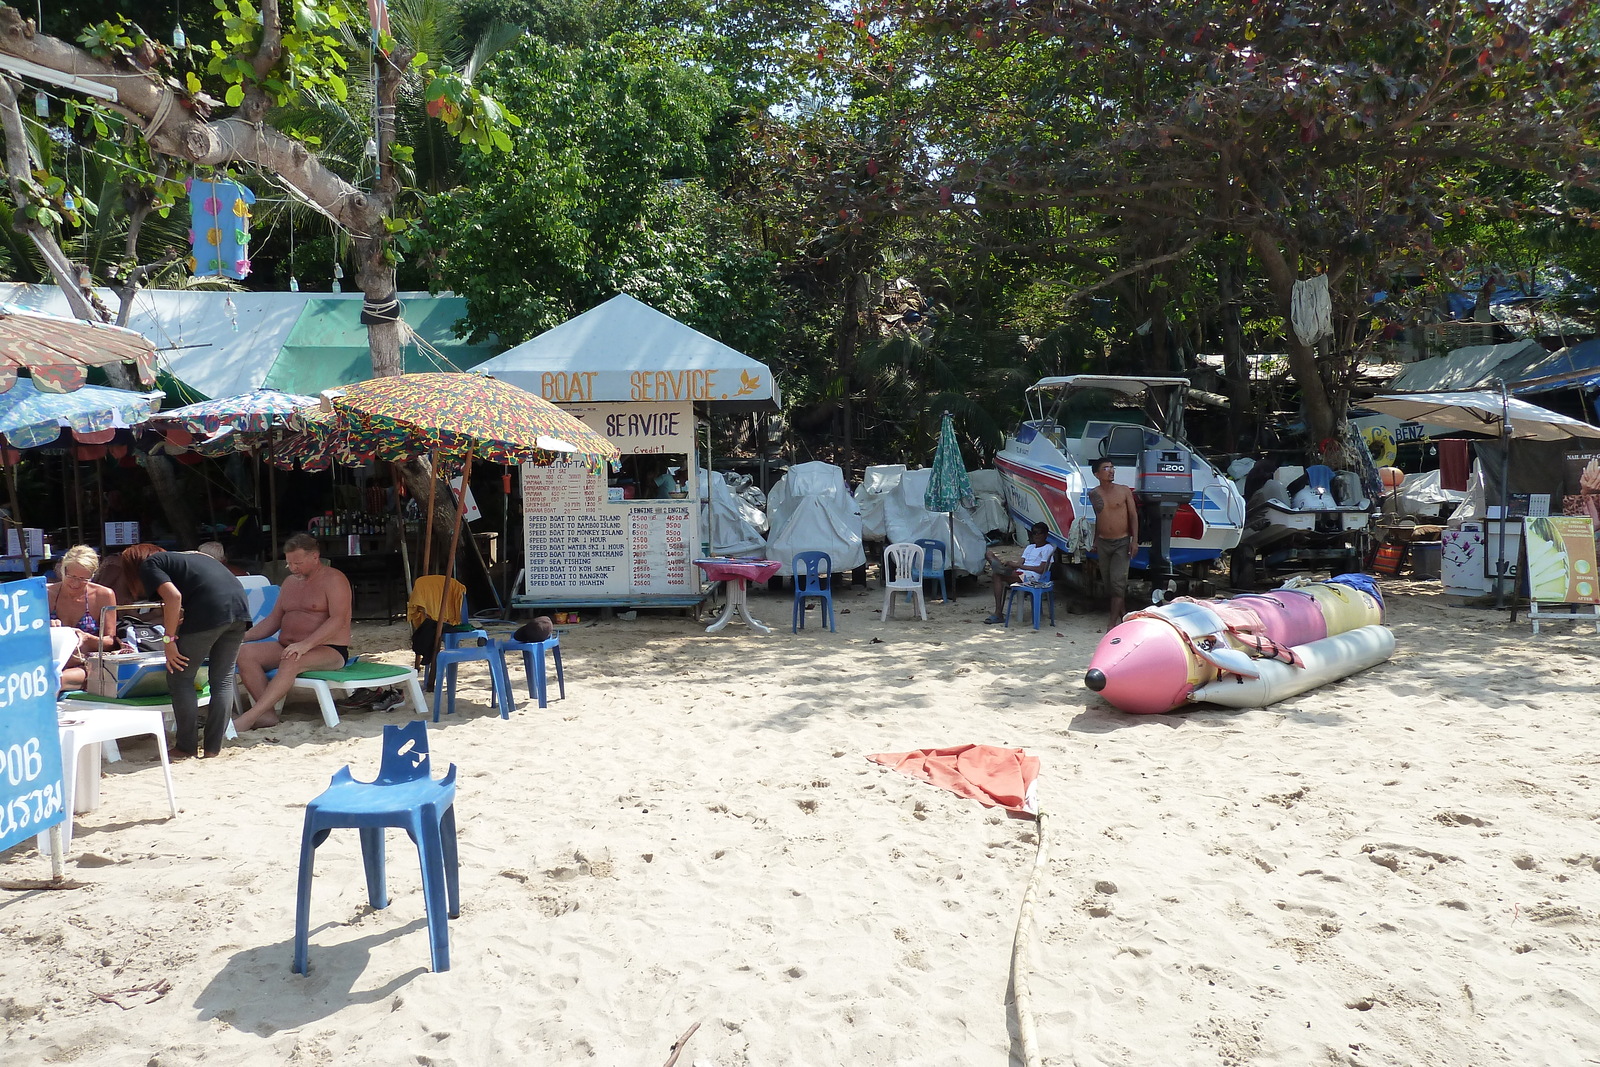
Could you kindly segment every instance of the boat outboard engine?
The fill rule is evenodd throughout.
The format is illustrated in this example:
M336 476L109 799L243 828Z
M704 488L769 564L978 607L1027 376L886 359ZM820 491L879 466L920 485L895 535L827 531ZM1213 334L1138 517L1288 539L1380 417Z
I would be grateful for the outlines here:
M1158 517L1152 537L1148 568L1153 598L1158 603L1166 589L1173 588L1177 576L1170 559L1171 532L1175 515L1179 505L1190 502L1193 494L1193 460L1189 451L1179 446L1146 448L1141 454L1139 466L1140 474L1138 498L1158 512Z

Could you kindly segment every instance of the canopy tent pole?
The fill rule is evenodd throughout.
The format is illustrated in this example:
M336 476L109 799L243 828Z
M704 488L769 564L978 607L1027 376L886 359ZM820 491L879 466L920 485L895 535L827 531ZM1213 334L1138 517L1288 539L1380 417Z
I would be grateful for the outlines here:
M105 494L103 484L103 457L97 457L94 462L95 472L96 511L98 522L97 533L99 542L104 548L105 520Z
M1506 530L1509 520L1509 493L1510 443L1512 430L1509 411L1509 396L1506 384L1503 380L1500 384L1502 407L1501 439L1503 451L1502 460L1500 521L1498 535L1498 546L1495 578L1496 592L1496 610L1504 609L1507 559L1505 550Z
M445 580L441 585L440 603L436 616L437 623L433 651L430 662L436 663L442 645L445 623L443 618L449 583L453 573L455 556L458 548L466 501L474 444L469 440L463 467L461 492L457 493L456 511L449 551L444 567Z
M270 561L276 561L279 556L279 534L278 503L275 472L276 468L272 461L276 442L269 439L266 460L269 488Z
M81 466L78 459L78 445L75 440L69 451L69 461L71 465L74 510L77 536L73 543L87 543L82 495Z
M419 571L423 574L431 574L431 548L435 495L438 478L438 451L435 447L429 454L429 487L427 505L422 516L423 528L423 543Z
M20 461L19 451L17 463L5 462L6 479L9 495L9 509L11 525L16 530L20 549L24 576L33 577L31 561L27 548L24 523L20 510L20 496L16 468ZM4 536L4 532L0 532L0 536Z
M404 485L398 463L390 461L393 496L399 529L399 542L404 582L408 590L413 586L413 580L409 554L408 540L402 495Z
M499 548L502 573L500 605L503 611L503 617L509 618L511 596L509 566L509 519L511 507L511 494L512 480L511 467L507 464L503 464L502 479L502 528Z

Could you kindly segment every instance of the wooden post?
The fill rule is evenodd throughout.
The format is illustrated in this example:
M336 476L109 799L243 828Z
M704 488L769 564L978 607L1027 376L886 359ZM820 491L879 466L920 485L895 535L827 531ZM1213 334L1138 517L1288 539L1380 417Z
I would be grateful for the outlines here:
M470 481L470 469L473 453L473 444L469 442L462 470L462 487L457 496L457 505L449 551L444 568L444 581L441 585L440 603L436 616L437 622L432 661L436 664L437 656L442 646L445 622L443 616L448 596L448 587L453 573L455 556L458 548L468 488Z
M419 573L424 575L431 572L431 548L435 495L438 477L437 466L438 452L436 448L429 455L429 489L427 503L422 517L423 527L423 542L422 555L419 564Z

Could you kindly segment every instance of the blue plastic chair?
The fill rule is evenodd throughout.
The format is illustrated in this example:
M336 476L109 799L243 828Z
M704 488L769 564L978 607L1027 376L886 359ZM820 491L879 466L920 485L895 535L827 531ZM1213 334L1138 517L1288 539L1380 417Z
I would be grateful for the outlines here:
M1040 584L1025 584L1020 582L1009 585L1006 605L1005 626L1009 627L1014 599L1019 591L1030 596L1032 603L1032 619L1033 629L1038 630L1041 625L1041 603L1047 601L1049 605L1049 615L1051 626L1055 625L1053 590L1053 582Z
M946 574L948 567L948 555L945 543L935 539L920 539L912 542L924 548L924 564L920 575L924 582L938 582L941 603L949 600L946 583Z
M793 620L792 633L805 627L805 610L807 598L819 598L822 602L825 621L831 633L836 631L831 590L832 567L830 555L821 551L808 551L795 554L792 561L792 571L794 582Z
M535 699L539 708L547 708L547 653L553 653L560 699L565 700L564 676L559 633L552 632L549 638L535 642L517 641L514 636L497 639L495 645L510 710L515 710L514 690L510 683L508 653L521 652L530 698Z
M381 765L377 779L371 783L353 780L348 764L335 773L328 788L307 804L302 838L296 913L293 972L307 974L310 899L315 850L335 828L356 828L359 832L370 905L375 909L387 908L384 832L387 827L404 828L418 849L433 971L449 970L448 919L459 917L460 903L457 840L454 808L456 768L452 763L443 779L432 779L425 721L416 720L400 725L385 725Z
M434 661L433 722L440 722L441 699L447 695L447 714L454 714L458 667L463 664L482 661L488 666L494 702L502 719L508 719L513 706L510 694L511 689L504 659L495 642L483 628L467 631L446 631L439 651ZM470 617L465 598L463 598L457 626Z

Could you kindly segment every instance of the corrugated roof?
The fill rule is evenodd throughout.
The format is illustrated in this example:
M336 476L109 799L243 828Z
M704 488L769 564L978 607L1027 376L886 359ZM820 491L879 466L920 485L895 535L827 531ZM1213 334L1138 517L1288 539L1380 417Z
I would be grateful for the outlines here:
M1535 341L1526 340L1507 344L1487 346L1473 346L1456 350L1444 356L1420 361L1409 366L1387 387L1390 392L1425 392L1474 389L1493 380L1514 381L1521 377L1534 365L1548 358L1548 352Z

